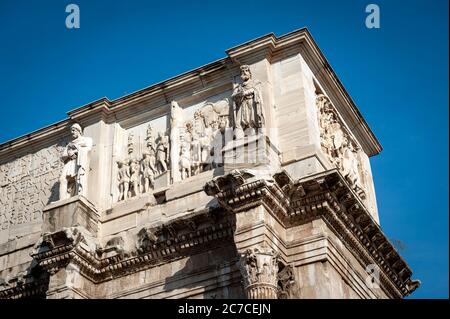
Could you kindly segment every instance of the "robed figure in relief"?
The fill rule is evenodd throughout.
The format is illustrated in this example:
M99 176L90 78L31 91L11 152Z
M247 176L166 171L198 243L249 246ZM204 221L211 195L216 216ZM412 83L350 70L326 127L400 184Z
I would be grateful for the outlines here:
M254 81L249 67L248 65L242 65L240 69L241 71L240 78L241 76L242 83L235 85L232 95L234 116L234 128L236 137L239 138L249 134L249 132L255 132L264 127L265 123L262 104L262 96L259 87L259 83Z
M76 123L71 126L71 132L73 139L66 147L63 152L62 159L64 166L60 177L59 194L60 200L69 198L76 195L86 195L87 185L87 174L89 170L88 156L89 152L92 148L93 143L91 138L83 136L83 131L80 125Z

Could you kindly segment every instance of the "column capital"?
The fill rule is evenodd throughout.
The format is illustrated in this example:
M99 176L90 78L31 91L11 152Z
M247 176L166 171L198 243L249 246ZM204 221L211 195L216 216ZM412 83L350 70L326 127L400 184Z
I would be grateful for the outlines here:
M272 249L264 246L256 246L248 249L240 255L240 269L242 276L246 293L249 299L277 299L278 267L278 253Z

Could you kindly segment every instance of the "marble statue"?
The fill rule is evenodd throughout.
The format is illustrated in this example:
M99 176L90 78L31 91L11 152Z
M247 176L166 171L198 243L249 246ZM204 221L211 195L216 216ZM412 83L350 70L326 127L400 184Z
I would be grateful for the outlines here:
M119 161L117 162L118 166L118 180L119 192L118 201L125 200L127 199L129 190L130 177L130 173L129 166L127 161Z
M158 135L158 140L156 153L157 167L158 173L160 174L166 171L167 171L168 167L167 168L168 158L169 144L169 140L167 135L160 132Z
M140 192L140 165L138 160L136 159L131 159L129 163L130 163L130 180L129 197L134 196L132 195L137 196Z
M242 83L235 85L232 95L234 115L234 124L235 134L237 138L240 138L247 134L247 132L256 130L263 128L265 121L262 108L262 99L260 91L257 86L257 83L252 79L252 75L248 65L241 65L241 75Z
M71 125L71 132L73 139L66 147L63 152L62 159L64 166L60 177L59 194L60 200L69 198L75 195L86 195L87 183L87 174L89 170L89 153L92 148L93 142L91 138L83 136L83 132L81 127L78 123Z
M181 179L183 180L191 176L191 158L190 147L190 143L184 139L184 135L180 135L181 140L181 144L180 159L179 164Z
M153 150L149 150L148 152L144 153L143 158L141 162L141 169L142 175L144 182L144 192L147 192L146 193L150 191L151 187L154 187L154 178L156 171L157 173L156 166L156 158L155 158Z

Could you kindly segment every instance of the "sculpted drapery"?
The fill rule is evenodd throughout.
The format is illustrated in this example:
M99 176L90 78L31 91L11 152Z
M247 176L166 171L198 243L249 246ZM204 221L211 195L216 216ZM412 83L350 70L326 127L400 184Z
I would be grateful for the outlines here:
M81 127L78 123L71 125L71 132L73 139L66 147L63 152L62 159L64 166L60 177L59 194L61 200L69 198L75 195L85 195L87 184L87 174L89 170L88 165L88 154L92 147L93 143L91 138L83 136L83 132Z
M253 80L249 65L241 65L241 75L242 83L237 84L234 89L232 94L234 119L234 125L236 137L241 137L248 134L249 129L256 130L264 127L265 121L262 106L262 100L261 93L258 87L258 83Z

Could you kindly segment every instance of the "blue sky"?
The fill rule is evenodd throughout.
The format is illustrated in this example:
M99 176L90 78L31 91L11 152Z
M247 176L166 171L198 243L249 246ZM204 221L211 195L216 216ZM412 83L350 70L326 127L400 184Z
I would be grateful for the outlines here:
M223 57L226 49L271 32L281 35L304 26L308 28L384 148L381 154L371 159L382 227L389 238L402 243L401 253L412 267L415 278L422 280L422 286L413 294L412 298L448 298L448 114L449 110L448 43L448 1L380 1L376 0L318 1L276 1L261 5L264 1L101 1L97 0L47 1L0 0L0 143L63 119L68 111L104 96L113 99ZM366 29L364 22L366 17L365 8L370 2L378 4L381 11L381 29ZM69 30L65 26L65 6L70 3L78 4L81 11L81 28Z

